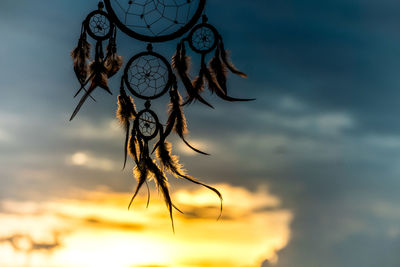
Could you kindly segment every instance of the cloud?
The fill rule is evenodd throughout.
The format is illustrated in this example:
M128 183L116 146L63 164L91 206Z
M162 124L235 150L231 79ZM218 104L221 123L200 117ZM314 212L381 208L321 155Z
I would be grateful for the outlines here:
M79 166L91 169L95 169L105 171L111 171L116 169L116 163L106 158L103 158L95 156L88 152L77 152L72 155L68 156L66 160L67 164L69 164L75 166Z
M150 206L146 210L146 197L142 195L136 200L130 213L126 208L131 194L115 193L103 188L95 191L75 191L74 197L37 202L22 202L3 199L0 215L0 265L5 266L23 261L23 255L13 252L11 246L7 246L11 236L20 235L29 236L36 244L52 244L54 237L53 233L59 233L60 246L55 248L50 260L40 251L34 252L37 258L33 266L58 266L62 263L70 266L116 266L120 267L139 266L225 266L239 267L246 266L258 267L264 259L277 260L276 252L286 246L290 238L290 224L293 214L289 211L281 208L279 199L269 193L266 186L255 192L250 192L244 188L222 184L214 185L220 189L225 199L224 215L220 221L216 221L218 210L218 200L206 189L191 190L183 189L178 191L172 196L177 206L181 207L184 211L196 209L210 210L215 216L199 216L194 218L184 214L175 214L175 236L172 232L168 214L162 199L152 198Z
M344 112L332 112L308 114L288 115L280 114L276 112L265 111L256 116L259 121L261 121L270 127L278 128L283 128L286 130L298 131L303 133L318 134L328 136L340 135L344 130L348 130L355 126L355 122L351 115Z
M118 139L123 135L123 131L121 127L118 123L116 119L109 120L105 120L99 123L94 124L93 122L82 119L79 120L75 121L68 127L62 130L60 134L61 134L72 139L88 140L101 141L108 141Z

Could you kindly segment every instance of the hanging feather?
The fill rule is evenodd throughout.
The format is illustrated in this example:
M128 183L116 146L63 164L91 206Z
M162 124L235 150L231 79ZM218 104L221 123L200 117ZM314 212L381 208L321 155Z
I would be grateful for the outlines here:
M149 171L146 165L146 162L144 158L141 158L137 165L134 169L134 176L137 179L138 183L133 196L132 197L128 206L128 211L143 184L146 183L148 175L149 175Z
M229 59L226 51L224 47L223 41L221 36L220 35L218 45L220 50L221 58L221 59L229 70L233 73L238 75L244 78L245 78L249 77L244 73L238 70Z
M116 30L115 28L112 36L107 47L107 55L105 61L105 66L107 70L108 79L109 78L110 78L116 74L119 71L123 64L123 61L122 56L117 55L116 40L115 42L116 36Z
M124 129L126 133L124 149L124 160L123 169L124 169L126 165L128 146L129 136L130 124L130 120L134 119L136 117L137 113L135 105L133 100L134 99L129 96L128 96L123 88L121 88L120 93L118 97L118 108L116 114L117 117L121 125L123 125Z
M107 74L108 78L110 78L116 74L119 71L123 64L123 60L122 56L118 56L116 53L112 53L110 57L107 57L106 61L105 62L105 66L107 70Z
M75 117L86 100L94 90L98 87L102 88L110 94L112 95L112 93L108 86L108 81L107 70L104 65L103 62L95 61L91 63L90 68L91 74L92 72L91 84L84 96L81 99L71 116L70 121Z
M201 68L199 75L194 79L193 84L194 90L199 94L204 91L204 73L202 69Z
M172 130L174 130L186 145L193 150L197 152L206 155L210 155L195 148L187 142L184 136L188 132L187 127L185 115L184 116L182 105L182 98L176 88L173 88L170 92L169 116L163 138L165 138L169 135Z
M212 108L215 108L200 96L201 91L194 87L189 77L188 73L190 66L190 57L186 56L186 51L184 41L183 39L177 46L177 50L175 54L172 59L172 65L175 70L180 78L188 94L188 98L183 105L189 104L195 100L197 100L202 103Z
M76 48L71 52L71 56L73 60L74 70L75 74L77 78L80 83L81 84L85 83L86 80L89 72L87 61L90 60L90 45L87 41L86 34L83 30L85 26L82 26L82 32Z
M150 157L146 157L145 159L146 163L146 166L150 172L154 175L154 179L156 183L158 189L162 194L167 207L169 212L173 230L175 233L174 224L172 213L172 209L174 206L171 199L168 186L168 182L167 178L164 173Z
M211 70L214 74L217 82L225 94L227 94L227 71L225 66L222 62L220 58L220 48L217 46L214 57L211 59L209 65Z
M211 92L215 93L216 95L224 100L232 102L239 101L252 101L256 99L250 99L234 98L227 95L226 95L224 91L220 86L217 81L214 73L211 73L209 69L204 64L202 67L203 72L207 82L209 88Z
M130 137L129 136L128 149L127 147L130 156L132 157L136 164L137 165L139 165L139 157L140 153L137 139L136 138L134 129L132 129L132 133Z
M82 25L81 35L76 48L72 49L71 56L73 60L73 66L75 74L81 86L77 93L74 97L82 90L86 91L85 87L88 82L89 68L88 64L88 60L90 60L90 53L91 47L89 43L87 42L86 33L84 30L84 25ZM96 101L91 95L90 98L96 102Z
M188 176L180 163L178 157L174 155L171 155L171 145L168 141L164 141L159 145L157 150L156 155L160 162L163 169L165 169L178 178L182 178L194 183L205 187L211 190L217 194L220 199L220 214L218 218L222 215L222 202L223 201L221 193L216 189L201 182L194 178L195 177Z

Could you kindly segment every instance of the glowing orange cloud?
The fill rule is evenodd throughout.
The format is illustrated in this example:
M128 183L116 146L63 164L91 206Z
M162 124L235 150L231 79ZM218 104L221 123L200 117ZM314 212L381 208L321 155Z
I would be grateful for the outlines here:
M173 234L165 205L160 198L152 199L150 206L146 209L147 198L143 195L138 198L131 211L127 212L127 203L131 195L110 192L106 190L95 192L81 192L76 198L57 200L40 203L3 201L0 216L0 266L27 266L78 267L134 267L159 267L163 266L184 267L208 266L213 267L260 267L263 260L268 259L273 262L277 260L276 252L286 246L290 237L289 227L292 217L291 211L280 209L280 200L269 194L265 188L254 193L240 187L226 185L215 185L220 189L224 197L224 211L221 219L216 221L219 211L218 198L205 189L200 189L195 191L181 190L174 194L175 203L186 213L182 215L175 212L176 233Z

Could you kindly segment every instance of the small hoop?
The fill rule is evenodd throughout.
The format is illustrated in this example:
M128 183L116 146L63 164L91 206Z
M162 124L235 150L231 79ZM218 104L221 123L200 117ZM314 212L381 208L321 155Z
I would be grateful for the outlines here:
M134 121L134 126L136 131L140 136L140 137L146 141L149 141L155 138L160 131L160 124L157 116L156 113L149 109L144 109L138 113Z
M201 54L206 54L213 50L217 45L219 37L219 34L215 27L207 23L202 23L197 25L193 28L189 34L188 39L189 45L194 52Z
M98 41L102 41L110 38L112 34L114 26L110 19L108 14L105 12L101 10L96 10L92 12L86 17L86 18L84 22L87 33L94 39Z

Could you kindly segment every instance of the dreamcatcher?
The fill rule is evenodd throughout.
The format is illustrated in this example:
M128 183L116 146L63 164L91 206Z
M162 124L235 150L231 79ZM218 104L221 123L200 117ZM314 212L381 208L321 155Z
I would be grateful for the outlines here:
M188 147L199 153L209 155L192 146L186 139L187 126L183 108L185 104L197 100L212 106L200 96L206 80L209 89L223 99L230 101L246 101L251 99L237 99L227 95L226 80L226 68L239 75L246 76L232 65L227 57L221 37L213 26L208 23L204 14L202 24L194 26L202 15L205 5L205 0L104 0L107 13L103 11L103 3L99 2L99 9L89 14L82 25L81 35L77 48L71 53L74 60L74 69L81 86L76 95L84 89L85 93L70 119L76 115L82 105L97 86L111 93L106 82L121 68L122 58L116 54L116 26L123 32L133 38L148 43L146 50L135 55L127 62L121 79L118 100L117 118L124 127L125 133L124 158L124 169L129 154L136 164L134 174L138 183L128 207L129 208L141 188L145 183L149 192L147 181L153 178L168 208L173 227L172 209L182 212L174 205L170 196L166 172L175 176L203 186L215 192L221 200L220 210L222 213L222 196L218 190L201 182L187 174L179 162L178 157L172 154L172 145L166 140L172 132L177 134ZM152 43L166 42L176 39L189 32L188 36L179 42L176 53L172 59L172 66L165 57L154 51ZM168 121L163 125L159 120L157 115L152 109L152 101L158 99L169 92ZM199 76L192 81L190 77L189 63L190 59L186 54L185 42L188 42L193 51L202 55ZM95 59L89 63L90 55L90 47L86 39L86 33L96 41ZM174 70L188 93L184 102L178 90L178 81ZM206 55L215 49L215 55L207 68L205 63ZM144 108L138 112L133 97L144 101ZM106 56L104 55L102 41L109 40ZM84 87L90 82L88 90ZM155 153L155 159L151 156Z

